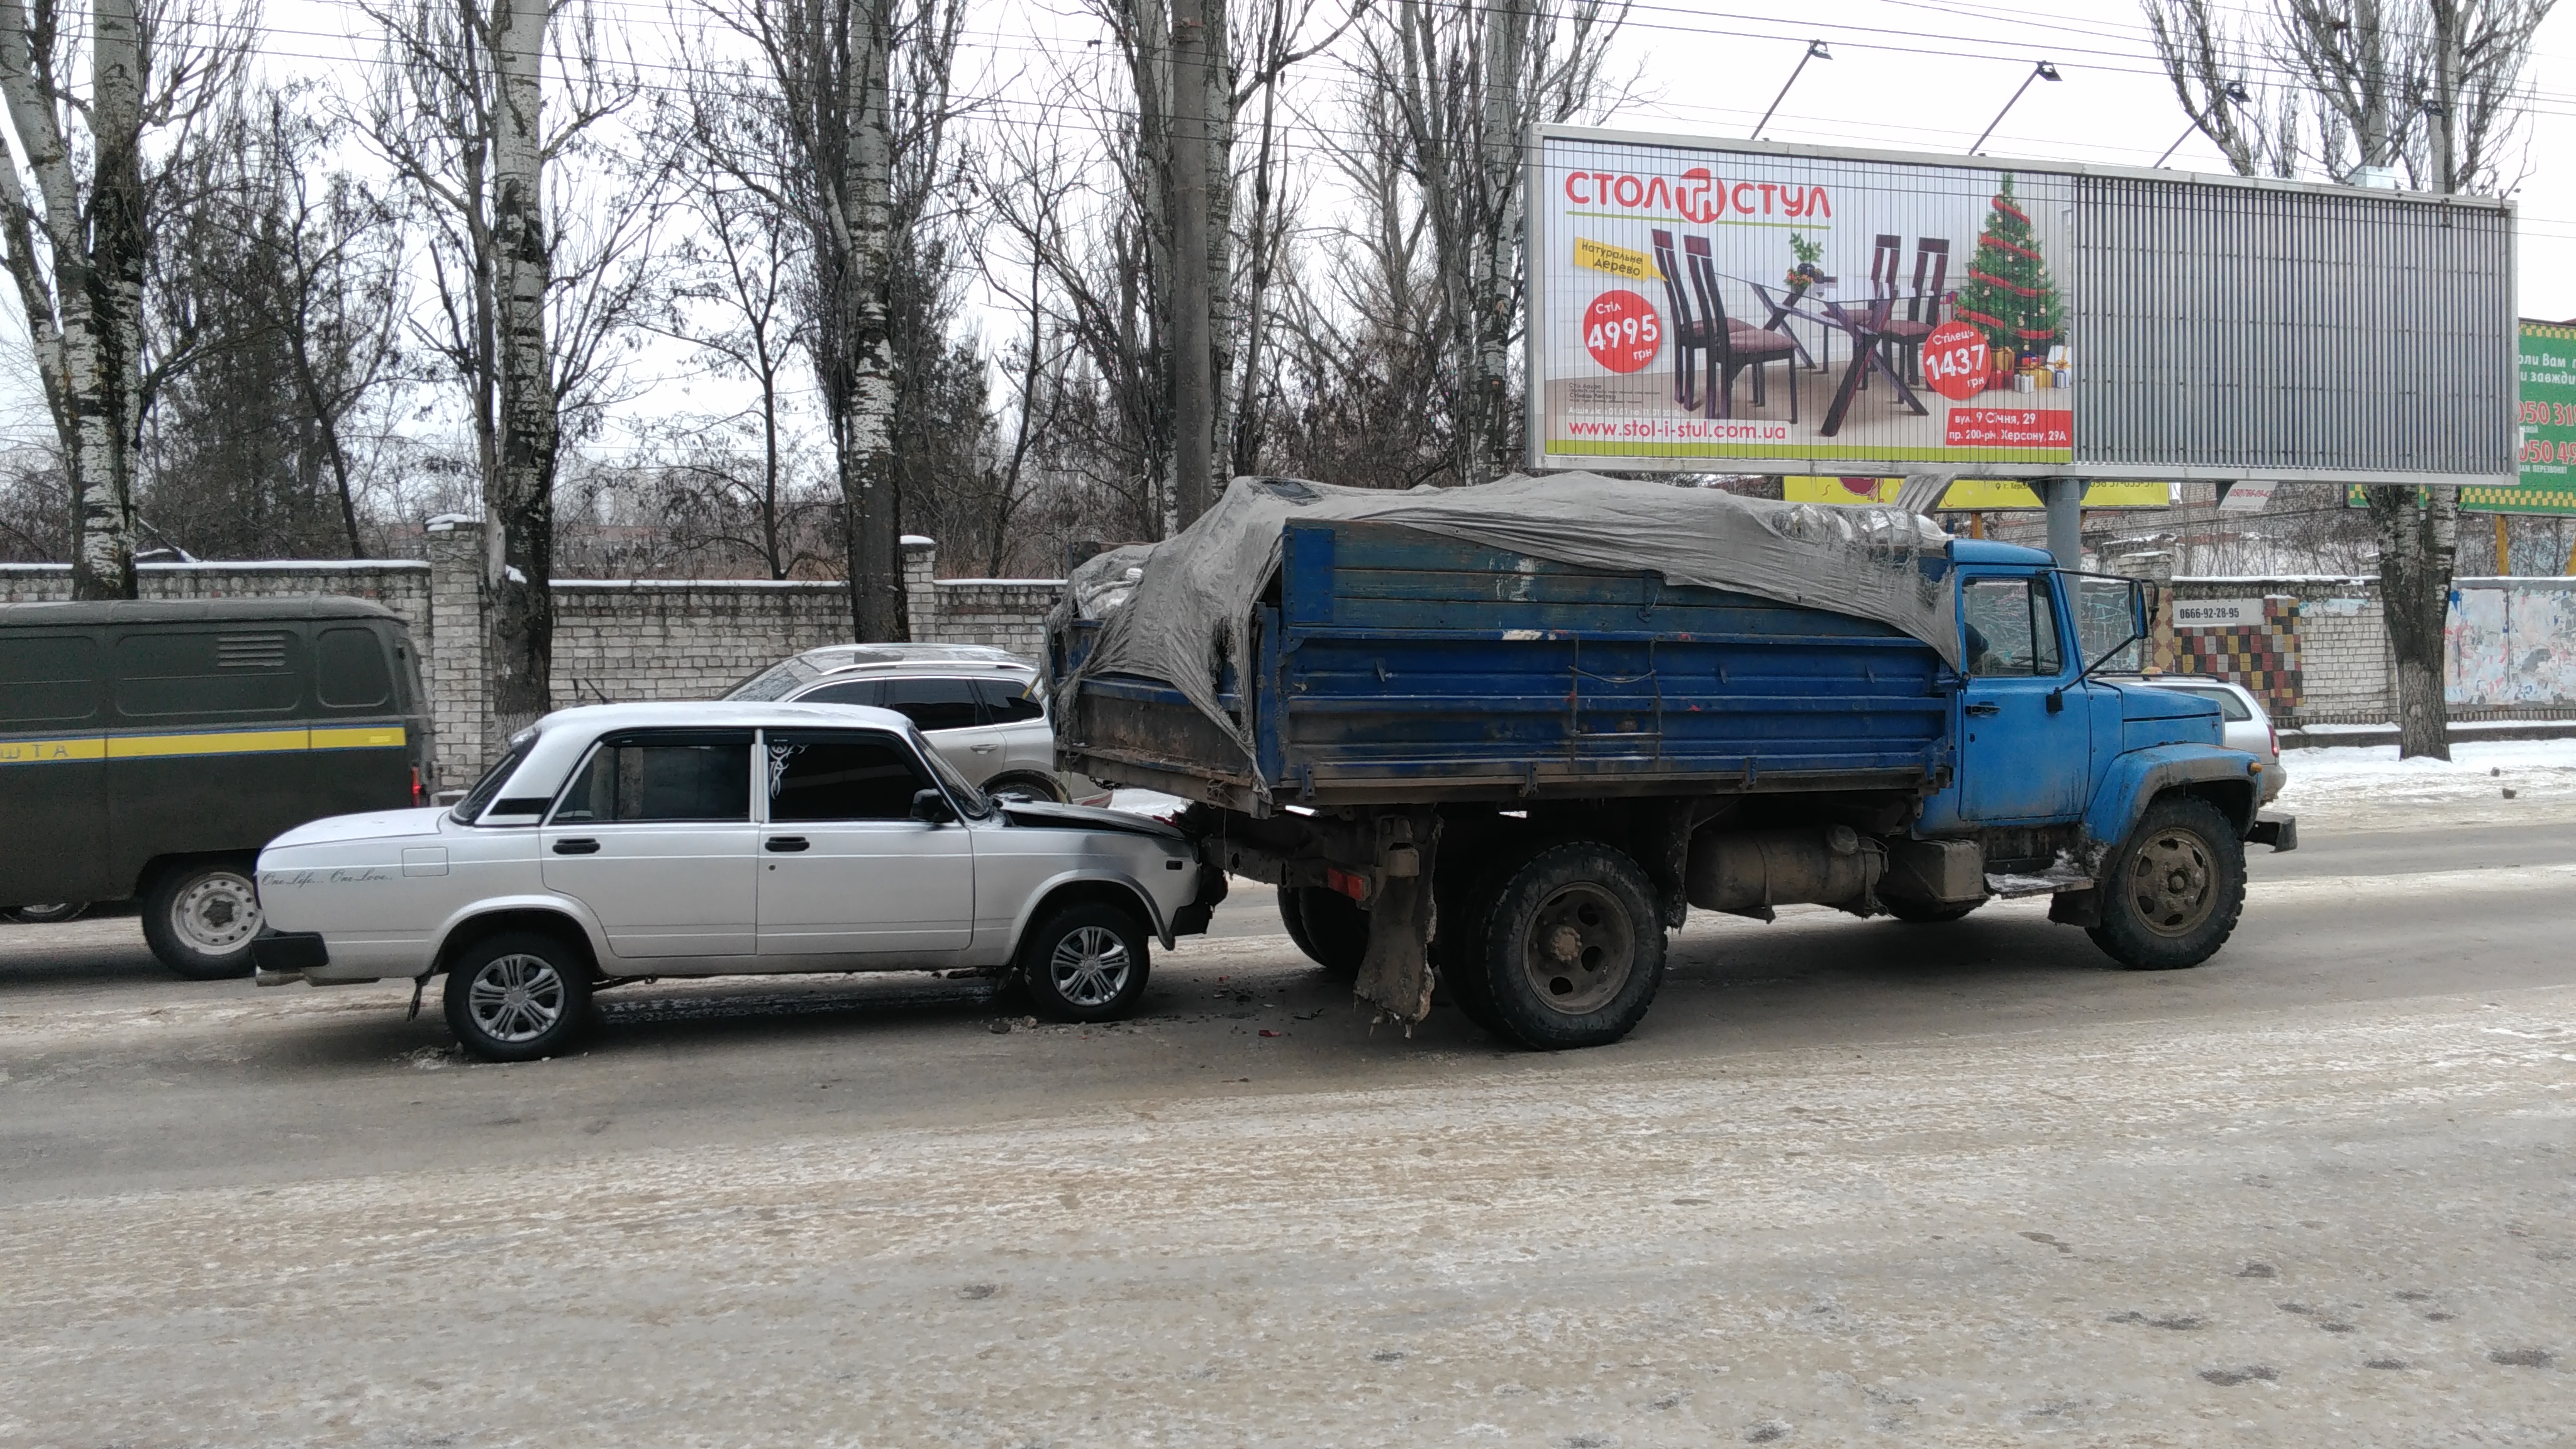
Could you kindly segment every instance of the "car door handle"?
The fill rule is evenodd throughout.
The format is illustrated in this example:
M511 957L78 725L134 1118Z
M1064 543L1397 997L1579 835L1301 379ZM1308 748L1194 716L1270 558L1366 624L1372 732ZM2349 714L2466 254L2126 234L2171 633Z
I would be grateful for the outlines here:
M589 838L560 838L553 843L552 849L554 853L569 855L586 855L598 853L600 847L597 840Z
M1993 716L2000 713L2000 704L1993 702L1978 702L1965 705L1965 714L1973 716Z
M971 745L972 752L979 754L988 754L998 749L998 744L989 742Z
M766 839L763 847L770 852L801 852L809 849L809 840L804 836L780 836Z

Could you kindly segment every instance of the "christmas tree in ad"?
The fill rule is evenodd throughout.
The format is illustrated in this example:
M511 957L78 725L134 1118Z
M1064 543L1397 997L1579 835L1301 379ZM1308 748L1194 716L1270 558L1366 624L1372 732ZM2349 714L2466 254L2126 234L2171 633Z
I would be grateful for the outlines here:
M2005 173L1998 193L1992 197L1966 283L1957 298L1956 317L1984 331L1997 372L2025 370L2050 358L2052 349L2062 344L2062 304L2037 245L2029 216L2016 203L2013 175Z

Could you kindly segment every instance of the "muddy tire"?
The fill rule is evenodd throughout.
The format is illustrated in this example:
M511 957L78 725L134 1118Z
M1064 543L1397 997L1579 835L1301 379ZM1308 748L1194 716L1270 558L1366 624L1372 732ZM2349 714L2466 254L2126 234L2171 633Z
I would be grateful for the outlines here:
M2126 967L2148 970L2180 969L2202 964L2226 942L2241 914L2247 884L2242 845L2229 819L2208 801L2170 794L2153 802L2114 859L2101 887L2101 924L2087 931L2097 946Z
M1620 1040L1640 1021L1654 999L1665 964L1666 939L1653 886L1642 870L1624 853L1598 842L1574 841L1542 849L1502 881L1485 913L1474 985L1459 993L1462 1005L1479 985L1489 1001L1498 1034L1531 1048L1550 1050L1603 1045Z
M1065 907L1042 920L1022 941L1018 976L1037 1015L1061 1022L1100 1022L1128 1015L1144 994L1150 971L1150 936L1134 913L1107 904L1085 903Z
M1912 924L1942 924L1960 920L1978 909L1987 902L1983 899L1970 902L1945 903L1912 901L1881 897L1880 904L1897 920Z
M262 918L248 857L182 862L159 871L144 894L140 921L150 950L167 968L185 979L207 981L248 977L253 971L251 941L259 932Z
M588 953L560 936L538 931L499 931L468 946L450 963L443 993L444 1015L466 1054L488 1062L521 1062L565 1055L590 1028L593 975Z
M1341 894L1323 887L1280 887L1280 906L1283 922L1302 953L1322 967L1330 980L1355 981L1367 949L1370 920L1368 913Z

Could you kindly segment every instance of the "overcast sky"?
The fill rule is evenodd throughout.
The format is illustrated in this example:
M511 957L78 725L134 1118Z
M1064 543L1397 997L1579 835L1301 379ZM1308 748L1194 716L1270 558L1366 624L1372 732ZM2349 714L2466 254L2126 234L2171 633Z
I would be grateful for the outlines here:
M1609 119L1610 125L1714 138L1747 136L1811 39L1826 40L1834 58L1808 64L1764 134L1774 140L1957 154L1965 151L2042 59L2064 78L2031 85L1984 148L1991 157L2152 165L2188 126L2155 59L2136 0L2062 0L2046 7L1947 0L1805 0L1796 18L1657 1L1634 6L1613 69L1635 77L1634 98ZM2518 186L2520 311L2528 317L2576 318L2576 91L2560 89L2576 55L2576 5L2545 25L2535 54L2526 170ZM986 125L1087 124L1083 112L1058 107L1063 67L1097 55L1098 24L1069 0L983 0L970 22L960 88L989 95ZM263 48L269 73L352 85L376 59L376 45L355 0L268 0ZM655 80L675 82L670 16L687 0L594 0L604 21L623 27ZM664 348L638 358L648 374L639 412L696 411L715 401L703 376ZM11 436L37 429L20 333L0 374L0 390L21 396ZM1311 62L1297 95L1316 124L1332 124L1330 94L1341 78L1327 59ZM2216 149L2193 133L2168 165L2221 172ZM1328 198L1306 210L1310 221L1329 215ZM1313 157L1310 145L1292 142L1291 156Z

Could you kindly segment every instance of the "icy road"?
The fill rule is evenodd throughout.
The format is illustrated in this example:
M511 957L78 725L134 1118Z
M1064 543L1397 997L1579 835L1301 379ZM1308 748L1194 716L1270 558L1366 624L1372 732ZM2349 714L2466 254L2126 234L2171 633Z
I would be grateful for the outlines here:
M1162 958L1144 1020L1108 1030L1003 1025L972 981L794 979L618 992L590 1055L520 1068L460 1065L433 1010L406 1024L407 987L267 991L170 981L146 957L131 918L0 929L0 1445L931 1445L2564 1444L2576 1404L2576 745L2472 747L2449 769L2294 754L2305 849L2256 861L2245 925L2219 959L2191 973L2123 973L2029 902L1926 928L1800 909L1772 927L1694 915L1654 1014L1627 1044L1559 1058L1496 1050L1445 1010L1411 1039L1368 1024L1287 947L1262 892L1239 894L1214 937Z

